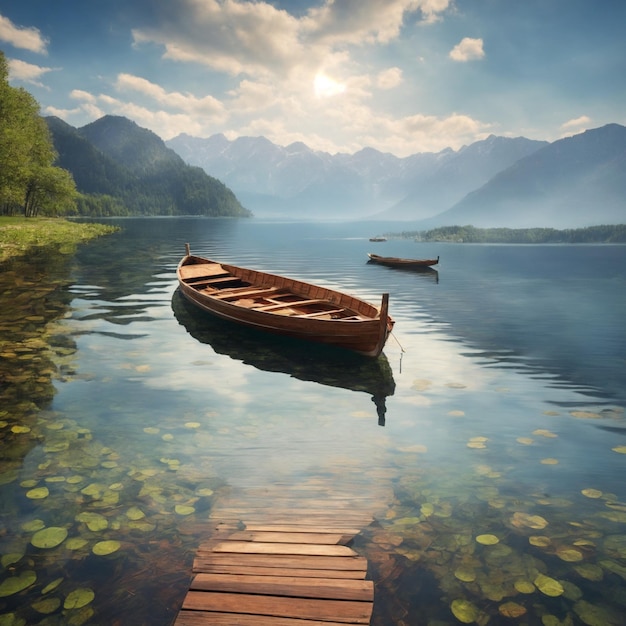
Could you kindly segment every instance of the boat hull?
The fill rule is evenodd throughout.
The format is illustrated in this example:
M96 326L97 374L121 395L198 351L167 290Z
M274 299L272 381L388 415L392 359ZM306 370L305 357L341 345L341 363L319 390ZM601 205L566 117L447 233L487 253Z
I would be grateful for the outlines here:
M381 352L394 323L388 314L388 298L385 294L380 308L350 295L294 279L222 263L187 254L179 264L177 272L180 290L184 297L199 308L217 317L263 331L339 347L369 356L378 356ZM245 286L220 289L215 287L220 280L228 281L229 276ZM198 277L205 269L218 278L206 278L209 282L208 286ZM273 299L272 295L279 292L283 300ZM263 293L270 294L264 298Z
M431 267L438 264L439 260L439 256L435 259L409 259L394 257L386 257L378 255L372 253L368 253L369 260L374 263L390 267L413 268L411 269L420 268L424 268Z

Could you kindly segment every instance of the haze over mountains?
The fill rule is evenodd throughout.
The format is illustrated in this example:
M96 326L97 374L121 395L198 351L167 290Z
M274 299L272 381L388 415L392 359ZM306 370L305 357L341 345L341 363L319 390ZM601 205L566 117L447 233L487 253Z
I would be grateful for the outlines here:
M477 227L536 227L575 228L603 224L626 223L626 127L616 124L608 125L551 143L520 138L490 137L455 151L448 149L438 153L422 153L402 158L368 148L353 154L331 154L312 150L300 142L281 148L263 137L242 137L230 142L223 134L201 139L182 134L164 143L189 163L200 167L232 189L244 206L260 217L404 220L425 228L471 224Z

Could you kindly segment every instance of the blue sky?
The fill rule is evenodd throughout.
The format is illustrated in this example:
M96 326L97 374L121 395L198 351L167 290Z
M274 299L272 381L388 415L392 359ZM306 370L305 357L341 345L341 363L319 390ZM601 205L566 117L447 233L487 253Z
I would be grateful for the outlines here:
M11 85L25 87L40 102L42 115L56 115L77 128L108 114L123 115L167 140L183 132L200 138L223 132L228 138L263 135L281 146L300 141L319 151L353 153L366 146L401 156L463 146L491 135L553 140L612 122L626 125L626 0L96 0L4 0L0 6L0 48L8 59Z

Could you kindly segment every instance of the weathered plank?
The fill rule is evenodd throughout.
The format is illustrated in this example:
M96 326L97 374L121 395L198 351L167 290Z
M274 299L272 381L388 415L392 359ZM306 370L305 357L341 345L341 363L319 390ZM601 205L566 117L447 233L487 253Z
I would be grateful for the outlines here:
M345 622L309 620L278 617L274 616L249 615L241 614L234 615L230 613L206 612L182 610L179 614L174 626L345 626Z
M304 524L300 525L292 523L288 524L249 523L245 523L245 530L249 532L274 532L297 533L310 533L331 534L340 533L344 536L348 535L352 538L361 531L357 526L353 527L336 525L331 527L327 527L316 525L308 525Z
M280 597L276 596L251 595L239 593L231 593L196 591L188 591L182 608L190 610L213 611L238 614L264 615L319 620L332 620L339 622L358 624L369 624L373 605L369 602Z
M310 569L279 567L281 568L273 567L252 566L241 564L222 564L208 563L202 566L202 572L211 573L217 573L234 574L254 576L270 576L274 575L303 577L316 578L341 579L364 580L366 576L367 570Z
M367 601L373 601L373 581L346 579L325 579L294 576L266 576L198 573L194 578L189 589L200 591L213 591L286 596L287 597L303 597L325 599Z
M218 553L206 552L197 555L194 561L194 571L216 571L215 567L225 566L271 567L276 568L292 568L310 570L367 571L367 559L359 556L350 558L344 557L310 556L281 555ZM211 566L211 570L206 569Z
M273 543L298 543L335 545L340 543L344 535L340 533L289 532L272 530L256 531L245 530L233 533L229 538L230 541L243 541Z
M339 557L352 557L357 555L350 547L339 545L329 545L288 543L290 544L261 542L239 541L232 541L228 540L219 543L214 546L213 551L217 553L223 552L234 553L259 554L288 555L326 556Z

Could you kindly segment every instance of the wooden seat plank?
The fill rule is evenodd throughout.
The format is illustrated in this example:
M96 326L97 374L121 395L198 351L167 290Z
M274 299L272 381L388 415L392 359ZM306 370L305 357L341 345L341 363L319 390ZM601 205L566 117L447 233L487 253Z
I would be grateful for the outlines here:
M307 318L314 318L323 315L330 315L334 314L345 313L347 309L342 308L336 309L320 311L311 313L303 314L298 315L298 317Z
M287 597L303 597L342 600L373 601L373 581L346 579L322 579L314 577L234 575L226 574L199 573L194 578L189 589L200 591L213 591L286 596Z
M344 557L350 557L357 556L355 552L346 546L336 545L319 545L299 544L293 543L287 544L260 542L238 541L223 541L213 548L213 552L223 552L257 554L291 555L327 556Z
M239 288L235 288L220 290L214 297L225 300L233 298L249 297L252 296L269 294L277 291L276 287L253 288L251 287L241 287Z
M318 299L310 299L308 300L296 300L298 301L279 303L270 305L266 305L261 307L257 307L256 310L261 311L273 311L278 309L291 307L298 308L302 306L313 304L326 302L326 300Z
M207 277L225 273L227 271L218 263L203 263L201 264L196 264L184 265L181 269L181 276L184 280L202 277Z
M239 614L263 615L320 620L333 620L337 622L357 624L369 624L373 606L371 602L365 602L341 600L332 600L255 595L236 593L189 591L183 603L183 609L221 612Z

